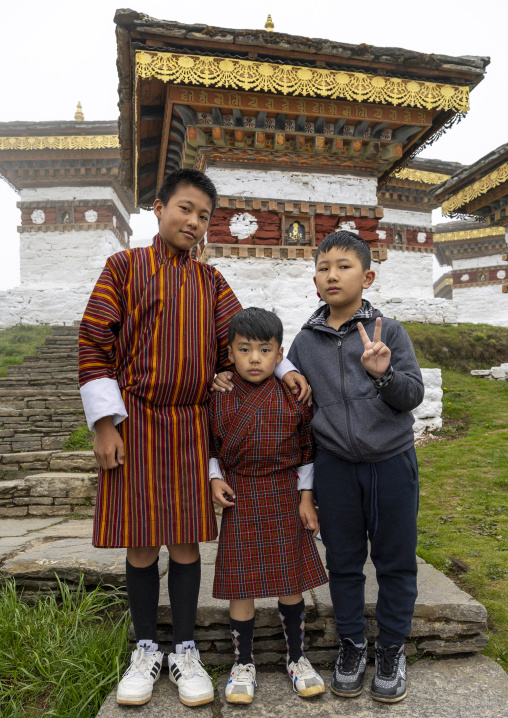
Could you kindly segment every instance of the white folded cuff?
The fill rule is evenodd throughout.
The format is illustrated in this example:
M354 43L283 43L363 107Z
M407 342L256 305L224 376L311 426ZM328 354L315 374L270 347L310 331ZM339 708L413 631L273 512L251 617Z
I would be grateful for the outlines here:
M275 367L274 374L279 380L282 380L285 374L291 371L298 371L291 361L285 357L284 357L280 363Z
M112 416L115 427L128 417L118 383L116 380L108 378L101 378L90 381L80 388L81 397L89 431L95 430L95 422L106 416Z
M314 470L313 463L311 463L297 468L298 475L297 490L312 490L313 486L314 474Z
M209 481L213 478L218 478L222 480L223 478L218 459L209 457Z

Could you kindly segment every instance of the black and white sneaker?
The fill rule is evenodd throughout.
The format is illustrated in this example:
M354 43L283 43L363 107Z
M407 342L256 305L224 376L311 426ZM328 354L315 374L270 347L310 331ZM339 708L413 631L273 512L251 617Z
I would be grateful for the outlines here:
M142 705L151 700L154 683L159 680L163 656L163 652L156 650L148 651L143 647L138 647L132 652L130 665L124 674L118 685L117 692L117 702L122 705Z
M188 706L196 706L205 704L213 701L214 697L214 691L212 681L204 668L199 656L199 652L194 646L184 648L183 652L178 652L178 645L177 652L169 654L168 658L169 668L169 678L172 683L177 686L180 700L184 704Z
M376 642L375 669L375 675L372 682L371 693L372 698L381 702L392 703L400 701L406 697L406 658L404 652L404 646L392 645L386 648L379 646Z
M340 639L339 651L331 681L331 689L334 694L343 697L358 697L362 691L364 677L367 661L367 641L365 640L363 645L359 648L351 638Z

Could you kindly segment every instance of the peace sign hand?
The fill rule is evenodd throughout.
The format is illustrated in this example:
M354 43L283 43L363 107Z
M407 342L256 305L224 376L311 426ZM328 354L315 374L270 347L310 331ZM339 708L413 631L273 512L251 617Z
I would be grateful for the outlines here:
M361 363L368 373L375 379L377 379L384 375L390 364L391 351L381 340L382 319L379 317L377 318L372 342L369 338L366 331L361 322L358 322L357 327L363 342L364 348L364 352L361 357Z

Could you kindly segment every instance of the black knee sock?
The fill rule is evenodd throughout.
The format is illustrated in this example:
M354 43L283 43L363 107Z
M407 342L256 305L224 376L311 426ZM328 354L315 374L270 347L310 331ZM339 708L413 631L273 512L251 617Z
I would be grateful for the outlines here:
M168 590L172 614L173 630L172 652L175 652L176 645L186 641L193 640L195 626L201 575L201 565L200 558L193 563L187 564L177 563L170 558L168 576Z
M279 614L281 619L287 646L288 658L288 663L293 662L297 663L304 654L305 626L305 604L303 599L298 604L290 605L282 604L279 600L278 604Z
M132 566L126 559L126 584L131 616L137 641L150 639L153 643L157 643L157 614L159 598L159 584L158 559L148 567L140 568Z
M242 664L254 663L253 652L253 635L255 618L244 621L235 620L230 617L230 630L232 637L235 656L235 663Z

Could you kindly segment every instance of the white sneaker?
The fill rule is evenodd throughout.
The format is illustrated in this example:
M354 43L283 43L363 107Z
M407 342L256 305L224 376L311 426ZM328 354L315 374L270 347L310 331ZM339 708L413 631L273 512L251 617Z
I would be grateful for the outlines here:
M287 664L287 670L293 686L294 691L301 697L311 697L325 692L324 681L314 668L306 657L302 656L297 663L293 662Z
M170 653L168 657L169 669L169 678L171 682L177 686L180 700L183 704L190 706L196 706L205 704L213 701L214 697L214 691L212 681L205 670L199 656L199 651L195 648L186 648L183 653Z
M225 691L226 701L230 703L243 704L248 704L252 702L254 695L254 690L256 686L256 670L254 664L250 663L248 664L235 664L232 669L230 675Z
M124 705L142 705L146 703L151 699L154 683L159 679L164 652L158 651L147 652L142 646L134 650L131 655L131 663L118 684L117 693L117 703Z

